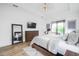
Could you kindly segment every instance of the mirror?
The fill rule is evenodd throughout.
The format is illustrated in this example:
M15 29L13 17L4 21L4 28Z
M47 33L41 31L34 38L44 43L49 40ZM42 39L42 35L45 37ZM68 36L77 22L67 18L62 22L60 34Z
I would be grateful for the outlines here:
M22 25L20 24L12 24L12 44L19 43L23 42L23 32Z

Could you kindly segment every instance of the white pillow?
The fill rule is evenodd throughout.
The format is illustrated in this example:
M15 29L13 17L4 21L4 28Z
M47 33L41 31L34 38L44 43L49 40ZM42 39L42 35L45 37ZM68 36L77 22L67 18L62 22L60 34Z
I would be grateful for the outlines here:
M68 44L75 45L75 44L78 40L78 35L75 33L73 32L69 34L67 42Z
M65 41L67 38L68 34L65 34L60 38Z
M79 48L79 43L77 45Z

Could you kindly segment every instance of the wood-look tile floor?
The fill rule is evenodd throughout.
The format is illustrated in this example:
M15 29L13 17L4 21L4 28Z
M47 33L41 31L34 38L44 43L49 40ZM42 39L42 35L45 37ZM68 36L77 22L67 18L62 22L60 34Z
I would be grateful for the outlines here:
M30 46L29 45L29 43L24 42L26 43L21 43L13 45L12 45L5 47L0 48L0 56L26 56L24 55L28 56L27 55L23 50L23 48Z

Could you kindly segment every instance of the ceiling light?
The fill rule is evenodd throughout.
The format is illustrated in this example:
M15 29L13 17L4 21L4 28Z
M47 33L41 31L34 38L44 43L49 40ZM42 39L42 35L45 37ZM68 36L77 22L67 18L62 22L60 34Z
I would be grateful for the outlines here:
M14 4L12 5L15 7L20 7Z
M46 12L47 12L48 5L46 4L48 3L44 3L43 6L43 11Z

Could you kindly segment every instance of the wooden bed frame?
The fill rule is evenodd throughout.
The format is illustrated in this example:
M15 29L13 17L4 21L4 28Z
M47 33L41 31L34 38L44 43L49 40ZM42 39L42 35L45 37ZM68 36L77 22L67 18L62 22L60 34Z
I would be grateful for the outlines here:
M40 46L35 43L33 43L32 46L32 48L34 48L40 52L45 56L60 56L62 55L57 55L52 53L43 47ZM71 51L67 50L64 56L79 56L79 54Z
M56 55L52 53L46 49L34 43L32 44L32 48L34 48L40 52L45 56L54 56Z
M79 54L78 53L67 50L65 54L65 56L79 56Z

